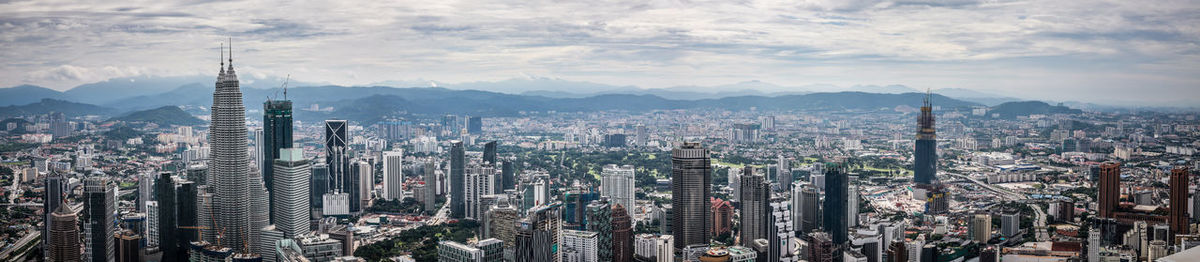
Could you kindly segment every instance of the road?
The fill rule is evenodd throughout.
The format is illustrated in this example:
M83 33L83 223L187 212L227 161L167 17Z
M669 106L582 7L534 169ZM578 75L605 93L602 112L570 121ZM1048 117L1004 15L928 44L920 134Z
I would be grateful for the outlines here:
M1009 191L977 180L965 175L945 172L942 173L971 181L988 190L998 194L1006 200L1015 201L1022 201L1030 199L1025 195ZM1034 203L1027 203L1026 205L1034 210L1036 217L1034 225L1035 237L1037 241L1049 241L1050 237L1047 231L1047 216L1040 206Z
M1017 201L1018 200L1025 200L1029 197L1021 194L1009 191L1006 189L1000 188L980 181L965 175L953 173L945 172L940 173L964 179L966 179L988 190L998 194L1003 198L1007 200Z
M0 260L5 261L16 261L8 258L12 252L23 247L32 241L39 238L41 233L37 230L34 230L13 244L10 248L6 249L0 253Z

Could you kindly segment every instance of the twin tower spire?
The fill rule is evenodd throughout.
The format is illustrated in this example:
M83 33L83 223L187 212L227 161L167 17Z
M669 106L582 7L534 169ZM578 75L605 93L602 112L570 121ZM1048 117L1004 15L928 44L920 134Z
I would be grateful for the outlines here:
M219 60L221 64L220 69L219 77L218 81L224 81L224 77L226 76L225 60L225 44L224 41L221 45L221 57ZM229 57L228 59L229 63L228 70L228 74L236 78L234 71L232 59L232 41L230 37L229 42L229 47L228 49L229 53Z

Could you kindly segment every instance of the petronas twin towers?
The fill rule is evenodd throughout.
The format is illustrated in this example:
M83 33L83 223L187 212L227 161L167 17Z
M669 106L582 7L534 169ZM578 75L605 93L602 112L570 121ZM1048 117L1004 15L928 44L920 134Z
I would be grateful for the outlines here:
M245 119L245 110L237 76L233 67L231 47L228 70L226 70L223 58L221 64L221 70L216 81L211 112L211 126L209 132L211 148L210 162L211 172L215 179L215 188L213 208L216 225L214 230L221 236L220 245L242 252L250 240L250 176L247 134Z

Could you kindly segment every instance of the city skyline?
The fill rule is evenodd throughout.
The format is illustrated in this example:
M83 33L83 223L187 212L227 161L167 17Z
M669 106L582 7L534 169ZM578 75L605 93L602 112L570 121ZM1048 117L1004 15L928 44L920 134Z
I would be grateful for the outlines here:
M46 1L0 3L4 31L0 38L8 47L0 53L8 62L0 65L0 87L33 84L58 90L111 79L206 75L220 41L233 36L233 51L242 60L246 78L263 80L261 86L277 86L277 79L289 74L299 81L316 84L478 87L514 79L591 82L619 87L662 88L677 86L714 87L759 80L763 89L830 91L852 89L857 85L903 85L919 90L957 88L1019 98L1121 105L1149 104L1175 106L1196 106L1185 98L1200 95L1195 43L1197 3L1179 2L1145 5L1135 3L954 1L950 2L873 1L776 3L688 3L668 2L598 4L586 9L579 3L464 2L437 4L330 4L326 6L297 6L264 2L206 3L156 2L150 5L124 2L62 4ZM563 85L569 90L587 85Z

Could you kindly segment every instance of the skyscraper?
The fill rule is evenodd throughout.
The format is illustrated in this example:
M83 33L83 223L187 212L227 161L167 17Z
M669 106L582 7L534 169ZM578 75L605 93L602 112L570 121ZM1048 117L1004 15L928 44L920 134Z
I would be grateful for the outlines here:
M635 182L634 178L635 174L634 167L629 165L618 166L614 164L610 164L603 167L601 175L601 196L606 197L613 203L620 204L630 209L634 208Z
M612 207L612 232L613 262L632 262L634 253L632 227L631 219L625 207L618 203L614 203Z
M176 195L177 224L179 228L178 235L185 248L187 247L187 243L199 240L197 230L195 227L199 227L198 218L199 218L198 201L199 189L196 182L186 180L178 183L178 189Z
M502 162L502 167L501 171L502 177L502 190L515 189L515 167L512 161L506 160Z
M987 214L976 214L971 219L969 225L969 231L968 231L970 239L978 243L986 244L990 238L991 234L991 216Z
M932 113L931 94L927 94L923 105L920 109L921 112L918 118L918 129L914 155L914 182L918 184L931 184L935 177L937 157L936 148L936 133L934 117Z
M711 196L711 164L708 150L699 143L693 142L685 142L679 147L674 149L672 153L672 233L675 239L675 248L682 250L688 245L699 244L709 244L711 219L709 200Z
M309 210L310 204L309 191L310 163L303 155L303 148L285 148L280 150L280 155L274 162L273 169L275 173L273 177L275 181L276 188L271 199L276 229L283 233L285 238L292 238L309 233Z
M49 235L46 235L47 247L45 258L49 261L82 261L79 242L80 234L78 226L76 213L71 211L67 205L58 205L57 209L50 214L48 222L52 226L48 231Z
M741 244L747 246L755 239L766 239L768 224L766 220L768 213L770 194L770 184L762 174L756 174L752 166L746 166L743 169L740 181L741 204L740 229L739 239Z
M483 159L484 163L490 164L492 165L496 165L497 157L497 141L489 141L484 144Z
M114 200L116 192L107 179L100 177L88 177L84 183L84 192L86 201L84 209L85 260L95 262L108 262L114 260L113 240L112 236L115 231L114 222L116 209Z
M612 209L610 204L603 199L593 202L587 205L588 223L586 227L587 231L598 232L598 244L599 242L598 255L599 261L613 261L613 248Z
M495 176L496 176L494 167L488 166L477 166L474 162L473 165L465 175L464 186L465 217L478 220L483 219L482 215L486 212L488 207L481 204L481 196L495 194L491 191L494 187Z
M451 140L450 161L450 181L448 182L450 186L450 217L460 219L464 218L466 209L465 202L464 182L465 176L465 149L462 141L456 140Z
M280 154L280 149L293 147L293 131L292 102L287 100L285 88L283 100L274 100L268 99L263 105L264 109L263 122L263 143L259 149L262 151L263 160L260 169L264 177L265 186L269 193L269 197L273 199L276 197L273 185L273 173L274 160L279 158ZM274 214L271 214L270 221L274 223Z
M1097 216L1103 218L1114 218L1113 211L1117 208L1120 196L1120 163L1112 162L1108 162L1100 165L1100 173L1099 184L1097 188L1098 202L1097 200L1098 210Z
M793 240L794 231L792 217L792 213L790 209L790 203L785 197L779 196L774 196L769 201L769 208L770 216L769 229L767 230L769 247L768 248L767 261L774 262L783 262L794 261L796 255L793 250L794 245Z
M806 234L819 228L821 224L820 219L821 212L820 189L811 184L804 184L792 189L792 197L794 213L793 217L795 230Z
M559 234L562 230L561 211L561 203L552 203L547 205L542 205L529 209L528 216L517 223L515 252L514 256L516 262L545 262L550 261L561 262L561 250L559 250L560 238Z
M482 118L478 116L468 116L467 128L468 134L474 135L478 135L482 134Z
M569 257L566 261L577 261L581 262L600 261L597 257L598 247L598 239L597 232L573 230L562 230L563 239L562 248L564 250L563 255Z
M155 193L158 205L157 215L158 235L158 242L164 260L172 260L181 261L186 259L186 242L181 238L178 226L177 208L178 204L176 192L176 186L170 172L160 173L155 184Z
M1008 237L1014 237L1019 233L1020 229L1020 212L1012 211L1008 211L1001 214L1001 232L1003 236Z
M330 191L329 167L323 163L314 163L312 166L311 178L309 183L310 187L310 197L311 207L315 209L320 209L323 205L323 195Z
M403 150L398 148L387 152L383 152L383 198L389 200L398 200L403 197L403 183L404 179L403 174Z
M829 233L834 245L837 246L844 244L848 239L848 227L846 218L848 201L848 175L840 163L826 163L825 199L823 209L823 225L825 231Z
M354 204L351 205L351 212L361 212L363 208L367 207L371 198L371 193L374 187L374 174L373 165L366 161L360 159L352 163L352 175L354 178L351 185L357 187L353 192L357 197L353 198Z
M348 204L350 212L356 212L357 200L357 193L356 174L351 174L350 167L351 169L350 149L347 145L348 131L347 120L325 120L325 141L326 159L325 163L328 169L328 174L330 187L327 193L339 194L343 193L349 196Z
M1174 235L1188 234L1189 229L1188 227L1189 223L1187 213L1188 183L1189 169L1186 167L1178 167L1172 170L1169 180L1169 188L1170 192L1169 197L1170 212L1169 217L1170 235L1173 236L1168 238L1169 242L1174 242Z
M50 257L50 249L47 245L51 242L45 238L51 237L50 230L54 228L53 224L52 213L58 210L59 208L67 198L66 194L70 191L66 188L68 182L66 178L55 173L48 175L45 179L45 185L43 203L43 209L50 212L45 212L44 219L44 223L42 231L44 252L42 253L46 257ZM78 234L78 228L75 233Z
M210 152L209 163L215 187L213 208L217 231L225 233L221 244L227 247L242 247L249 234L250 191L249 174L249 156L247 150L247 131L245 121L245 111L239 82L232 64L232 54L230 54L229 66L226 71L222 60L222 69L216 82L211 111L211 126L209 130Z

